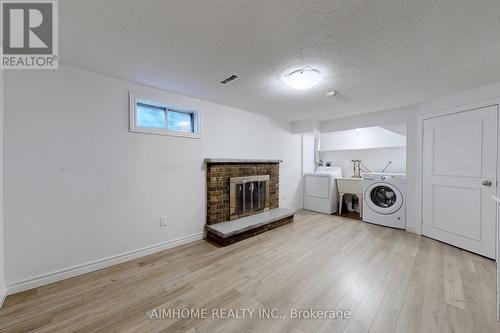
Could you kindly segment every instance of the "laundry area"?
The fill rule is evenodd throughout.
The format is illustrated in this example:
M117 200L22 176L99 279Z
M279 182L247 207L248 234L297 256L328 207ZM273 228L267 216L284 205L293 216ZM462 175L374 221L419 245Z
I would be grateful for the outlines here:
M333 214L356 220L403 229L406 227L406 125L377 126L323 133L315 137L315 172L304 173L304 208L327 214Z

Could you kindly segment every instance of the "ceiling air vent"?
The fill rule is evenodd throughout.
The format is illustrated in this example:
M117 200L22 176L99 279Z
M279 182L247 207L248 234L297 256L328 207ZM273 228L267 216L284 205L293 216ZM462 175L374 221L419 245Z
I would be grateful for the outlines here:
M238 76L233 74L234 75L232 75L229 77L221 81L220 83L225 84L226 84L238 78Z

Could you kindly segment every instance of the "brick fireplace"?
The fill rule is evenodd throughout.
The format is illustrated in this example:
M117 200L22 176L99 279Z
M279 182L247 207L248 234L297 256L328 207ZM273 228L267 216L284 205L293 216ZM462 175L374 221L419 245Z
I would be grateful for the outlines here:
M231 189L231 179L243 177L260 176L269 176L268 189L268 209L279 207L279 166L280 160L257 160L251 163L249 160L236 160L206 159L207 169L207 225L228 221L241 217L252 215L264 209L245 212L241 214L231 213L230 193Z
M279 171L281 160L252 160L230 159L205 159L207 170L207 208L206 227L208 239L219 238L225 238L216 240L218 244L226 245L268 230L283 224L293 221L293 214L284 209L279 208ZM227 228L234 228L239 223L244 223L245 227L239 232L231 231L231 237L218 232L216 227ZM257 219L261 217L269 219L256 222L255 227L247 226L253 222L249 219Z

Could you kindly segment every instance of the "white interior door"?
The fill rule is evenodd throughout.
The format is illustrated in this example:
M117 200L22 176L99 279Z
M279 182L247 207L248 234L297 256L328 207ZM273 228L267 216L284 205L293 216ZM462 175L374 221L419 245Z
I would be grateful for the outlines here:
M474 110L456 113L424 120L423 127L423 217L422 234L430 237L491 258L495 258L495 242L496 208L491 196L497 193L497 142L498 106L490 106Z

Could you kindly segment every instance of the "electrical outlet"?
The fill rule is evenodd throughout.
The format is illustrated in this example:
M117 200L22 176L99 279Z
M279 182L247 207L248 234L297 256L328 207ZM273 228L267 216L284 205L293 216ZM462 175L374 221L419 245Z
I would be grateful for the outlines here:
M162 216L160 219L160 226L165 227L167 224L167 218L166 216Z

